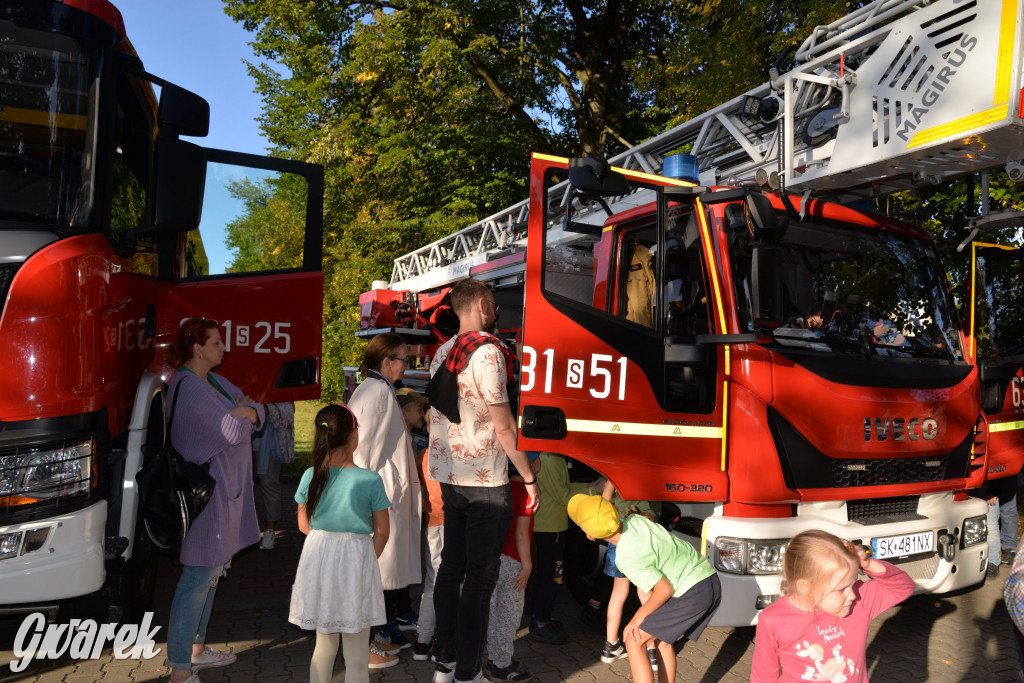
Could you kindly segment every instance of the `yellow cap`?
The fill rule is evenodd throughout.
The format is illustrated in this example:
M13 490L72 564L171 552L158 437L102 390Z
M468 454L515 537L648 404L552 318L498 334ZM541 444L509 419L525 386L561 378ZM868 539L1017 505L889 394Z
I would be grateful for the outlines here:
M571 519L588 535L596 539L603 539L611 536L619 530L620 521L616 508L608 501L599 495L588 495L580 493L573 496L568 502L568 513Z

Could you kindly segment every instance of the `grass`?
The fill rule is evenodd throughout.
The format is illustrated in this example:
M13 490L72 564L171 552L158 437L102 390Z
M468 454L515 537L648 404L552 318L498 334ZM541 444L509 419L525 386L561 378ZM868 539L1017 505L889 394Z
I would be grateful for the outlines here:
M324 404L322 400L295 402L295 457L293 461L282 468L282 475L291 475L300 476L311 464L311 456L314 428L314 416Z

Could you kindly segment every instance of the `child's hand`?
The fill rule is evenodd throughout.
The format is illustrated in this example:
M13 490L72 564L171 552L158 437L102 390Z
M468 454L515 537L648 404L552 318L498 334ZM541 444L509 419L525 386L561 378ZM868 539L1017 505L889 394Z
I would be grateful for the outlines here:
M531 568L527 566L523 566L520 573L513 582L514 588L518 591L525 591L526 586L531 572Z
M638 642L641 638L640 620L637 620L635 616L623 629L623 637L624 641L633 640Z
M862 572L869 573L876 573L884 571L884 567L876 560L868 554L866 547L855 545L844 540L844 544L851 554L857 559L859 568Z

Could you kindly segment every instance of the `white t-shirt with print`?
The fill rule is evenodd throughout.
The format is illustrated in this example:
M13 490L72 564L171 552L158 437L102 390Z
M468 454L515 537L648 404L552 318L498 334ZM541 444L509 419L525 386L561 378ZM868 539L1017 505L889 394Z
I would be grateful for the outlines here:
M497 439L488 406L509 402L506 384L507 377L504 356L496 344L501 342L495 338L495 343L484 344L473 352L467 365L458 375L460 424L453 424L438 409L430 410L430 441L427 478L440 482L462 486L498 487L507 483L507 455ZM454 337L439 348L430 366L431 377L442 366L455 341Z

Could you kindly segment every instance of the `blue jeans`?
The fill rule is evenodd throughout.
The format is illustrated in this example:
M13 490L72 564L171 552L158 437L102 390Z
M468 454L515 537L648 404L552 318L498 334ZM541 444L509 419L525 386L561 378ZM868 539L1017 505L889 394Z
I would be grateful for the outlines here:
M998 495L999 501L999 528L1002 550L1015 550L1017 545L1017 537L1018 519L1016 495L1017 477L1013 476L991 482L993 495Z
M550 622L557 590L562 582L563 557L565 544L565 532L534 532L533 539L536 544L537 556L534 564L533 611L533 620L542 623Z
M490 599L498 577L500 554L508 536L513 514L511 490L508 485L493 487L459 486L441 483L444 512L444 545L434 587L434 601L437 625L435 631L439 662L456 662L455 679L465 681L473 679L479 671L479 662L485 642Z
M177 585L170 612L167 636L167 665L173 669L191 669L192 647L194 643L204 643L217 585L221 576L224 566L206 567L185 565Z

